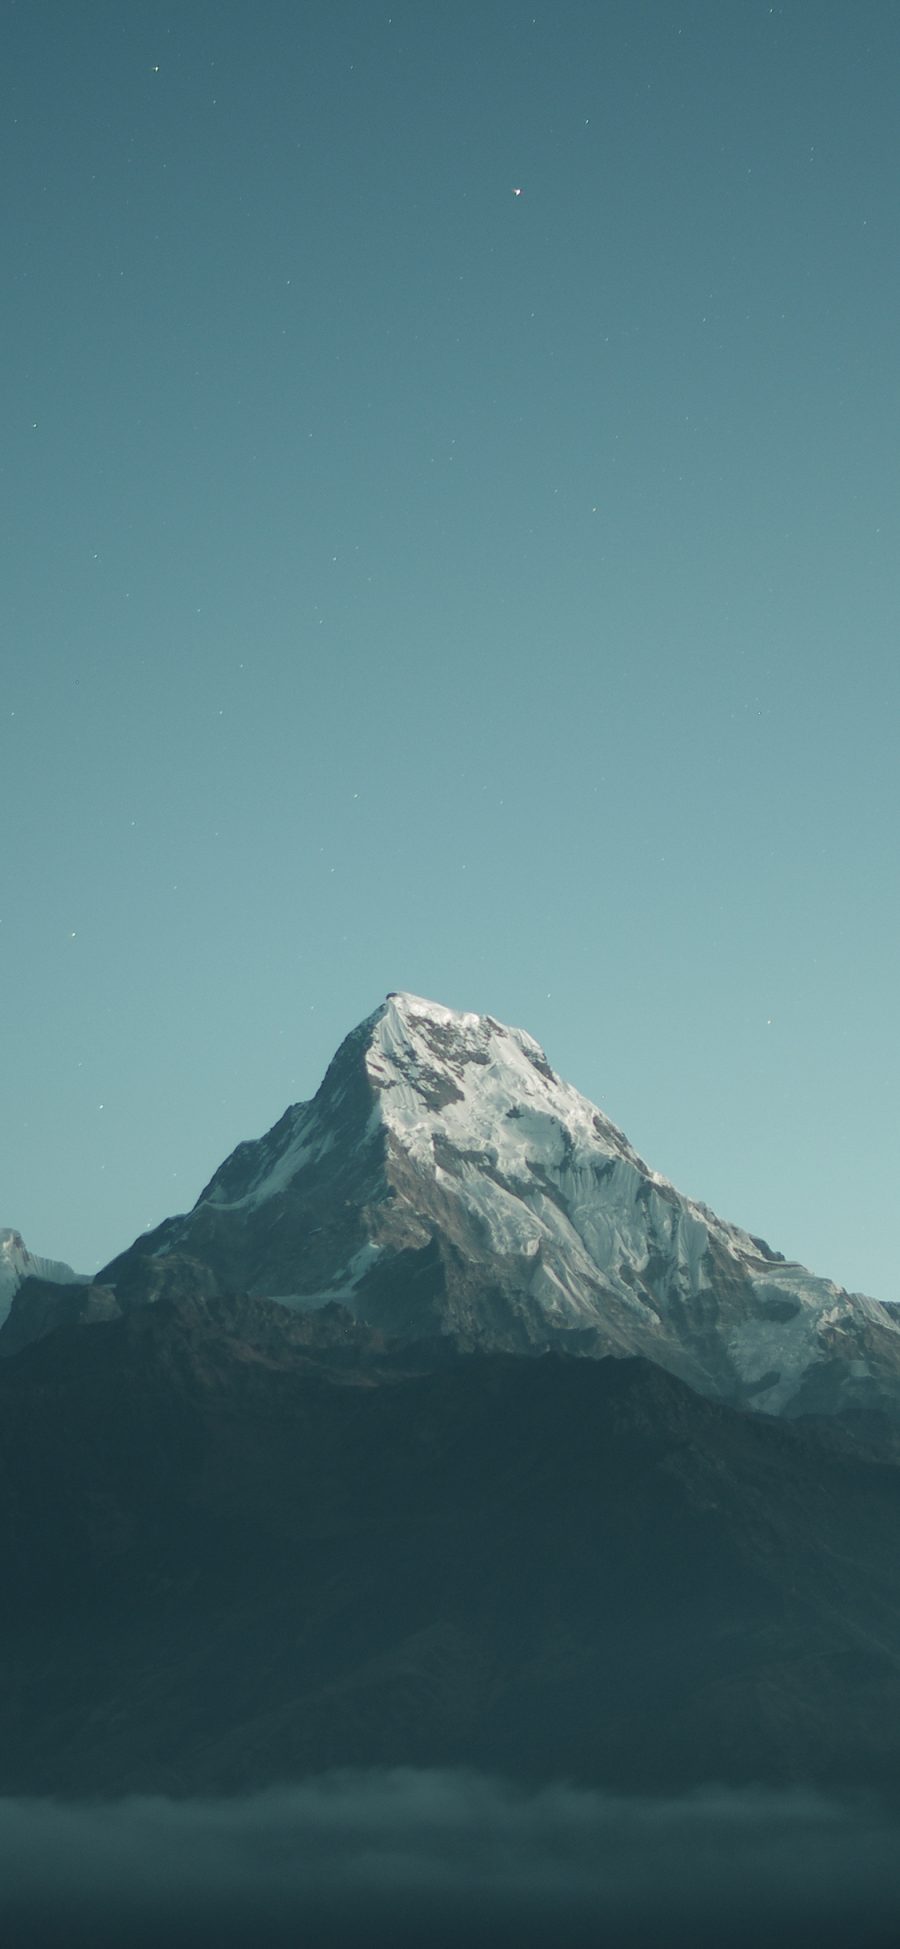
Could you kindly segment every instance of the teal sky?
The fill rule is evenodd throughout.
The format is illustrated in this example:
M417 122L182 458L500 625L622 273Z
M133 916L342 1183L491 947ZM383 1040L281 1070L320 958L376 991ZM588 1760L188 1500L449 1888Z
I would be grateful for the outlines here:
M224 1154L314 1090L340 1037L395 987L523 1025L676 1184L842 1284L898 1300L900 503L900 10L883 0L685 0L447 0L193 0L7 1L2 82L2 787L0 1223L89 1272L166 1214L188 1207Z

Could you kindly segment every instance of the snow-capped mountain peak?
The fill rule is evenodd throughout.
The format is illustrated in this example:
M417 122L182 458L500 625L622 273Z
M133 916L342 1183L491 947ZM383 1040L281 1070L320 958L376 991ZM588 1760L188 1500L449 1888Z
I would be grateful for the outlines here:
M263 1138L240 1144L207 1184L193 1209L145 1235L98 1277L109 1304L127 1308L175 1291L244 1293L307 1308L340 1299L362 1320L408 1341L448 1334L462 1347L646 1355L704 1391L779 1412L900 1396L900 1328L890 1311L783 1260L764 1243L683 1194L646 1164L616 1125L553 1070L536 1040L488 1015L460 1012L408 993L393 993L341 1043L313 1100L291 1106Z
M512 1169L517 1163L553 1165L579 1141L611 1158L625 1158L653 1182L667 1183L641 1160L620 1129L553 1071L540 1044L524 1030L505 1026L491 1016L459 1012L410 994L392 994L370 1020L370 1038L365 1058L367 1072L380 1097L380 1113L388 1130L411 1150L425 1155L435 1136L455 1138L461 1148L497 1150Z
M678 1193L668 1179L648 1166L623 1133L608 1117L553 1071L540 1044L525 1031L503 1025L489 1015L463 1014L411 994L393 994L369 1020L370 1035L364 1064L378 1096L377 1115L396 1147L440 1174L452 1152L459 1175L466 1164L487 1169L495 1189L504 1180L523 1206L517 1221L523 1244L534 1238L534 1228L524 1215L534 1204L535 1179L562 1174L585 1180L573 1205L580 1233L598 1219L596 1184L610 1181L619 1163L642 1184L669 1206L676 1200L701 1252L712 1233L726 1254L755 1265L785 1262L760 1240L718 1218L709 1208ZM516 1224L506 1228L504 1244L516 1233Z

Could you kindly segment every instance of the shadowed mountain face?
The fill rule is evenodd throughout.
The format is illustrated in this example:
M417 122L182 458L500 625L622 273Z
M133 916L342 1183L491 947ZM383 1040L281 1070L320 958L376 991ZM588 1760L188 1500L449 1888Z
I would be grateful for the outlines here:
M3 1228L0 1232L0 1327L6 1320L16 1295L25 1280L37 1280L49 1288L63 1284L78 1288L88 1283L88 1275L78 1275L65 1263L37 1256L30 1252L19 1232Z
M393 1347L338 1306L305 1317L259 1300L163 1300L88 1331L64 1327L6 1362L0 1372L0 1552L5 1569L0 1645L0 1792L227 1791L343 1765L474 1765L524 1780L564 1778L616 1789L666 1791L705 1781L891 1786L900 1775L900 1472L887 1449L866 1451L834 1422L810 1425L741 1413L707 1400L646 1361L456 1355L446 1344Z
M14 1300L0 1348L10 1354L63 1320L89 1322L169 1297L248 1293L303 1310L339 1299L356 1318L405 1341L448 1337L461 1349L645 1356L713 1397L783 1414L900 1404L900 1330L891 1311L814 1276L679 1192L642 1160L608 1118L553 1073L540 1047L523 1031L397 994L345 1040L312 1103L293 1106L262 1140L242 1144L216 1173L191 1212L142 1237L85 1289L25 1282Z

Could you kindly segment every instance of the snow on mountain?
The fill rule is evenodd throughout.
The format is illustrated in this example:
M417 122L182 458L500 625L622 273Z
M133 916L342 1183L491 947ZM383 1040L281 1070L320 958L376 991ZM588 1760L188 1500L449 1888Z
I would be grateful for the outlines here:
M3 1228L0 1232L0 1326L5 1322L18 1289L27 1278L35 1278L54 1284L69 1284L88 1283L89 1275L78 1275L65 1263L49 1259L30 1253L18 1231Z
M118 1308L144 1303L170 1291L241 1291L309 1308L338 1298L375 1326L408 1340L450 1334L461 1346L646 1355L708 1393L778 1412L900 1399L900 1327L886 1307L813 1275L687 1196L647 1165L612 1121L553 1072L542 1049L526 1032L407 994L394 994L343 1042L312 1102L292 1106L262 1140L242 1143L217 1171L190 1213L164 1222L98 1276Z
M393 994L341 1044L313 1101L291 1107L263 1139L242 1143L217 1171L190 1213L166 1221L98 1275L107 1311L149 1302L168 1292L244 1292L305 1308L340 1299L362 1320L407 1340L450 1334L460 1346L645 1355L710 1394L777 1412L900 1401L900 1327L886 1307L815 1276L674 1188L647 1165L612 1121L553 1072L542 1049L526 1032L407 994ZM17 1319L17 1345L29 1326Z

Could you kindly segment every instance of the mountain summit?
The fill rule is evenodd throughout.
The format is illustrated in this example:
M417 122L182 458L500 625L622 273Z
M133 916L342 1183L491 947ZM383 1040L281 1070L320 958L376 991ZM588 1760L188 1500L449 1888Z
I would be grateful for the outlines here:
M457 1346L518 1352L560 1349L586 1355L644 1355L708 1394L778 1413L900 1402L900 1330L887 1308L821 1279L685 1196L646 1164L615 1125L552 1070L542 1049L526 1032L408 994L393 994L341 1044L313 1101L291 1107L263 1139L242 1143L216 1172L190 1213L167 1220L109 1265L97 1280L122 1311L161 1297L242 1293L305 1309L340 1300L361 1321L406 1341L450 1337ZM17 1300L16 1345L28 1337L28 1286Z

